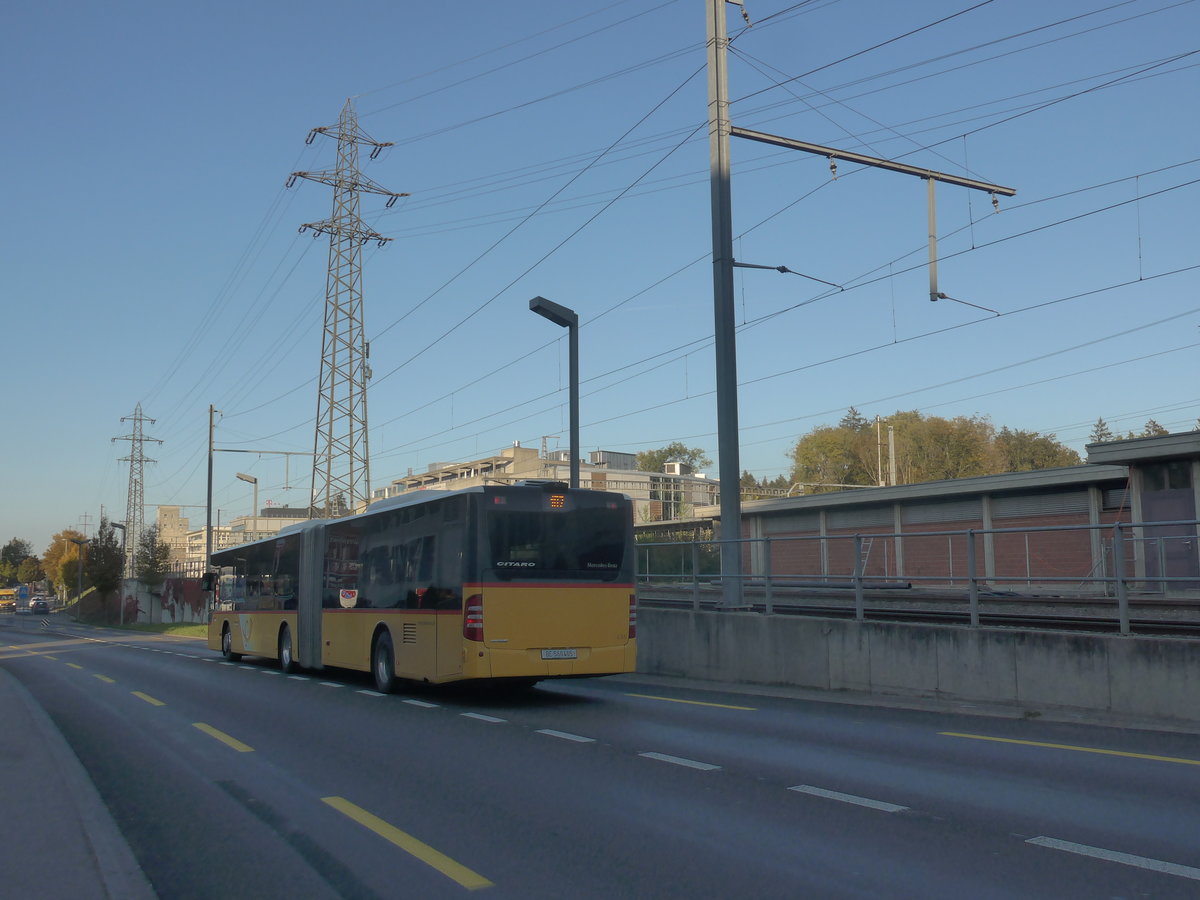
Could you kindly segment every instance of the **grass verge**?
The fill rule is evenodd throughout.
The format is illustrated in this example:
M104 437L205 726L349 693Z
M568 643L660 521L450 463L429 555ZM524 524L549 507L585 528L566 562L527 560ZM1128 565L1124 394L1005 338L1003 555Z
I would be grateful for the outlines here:
M196 623L138 623L124 626L125 630L163 634L186 637L207 638L207 625Z

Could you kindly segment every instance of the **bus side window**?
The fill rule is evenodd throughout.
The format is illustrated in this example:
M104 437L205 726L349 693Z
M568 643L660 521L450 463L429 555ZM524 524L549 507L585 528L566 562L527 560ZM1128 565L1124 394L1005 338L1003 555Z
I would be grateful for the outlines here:
M461 523L453 522L444 530L438 543L435 566L437 583L445 587L440 588L434 606L439 609L462 609L461 587L463 578L463 527Z
M431 535L410 539L405 546L405 569L403 589L406 599L406 608L428 608L433 604L425 601L425 595L433 575L433 565L436 537Z

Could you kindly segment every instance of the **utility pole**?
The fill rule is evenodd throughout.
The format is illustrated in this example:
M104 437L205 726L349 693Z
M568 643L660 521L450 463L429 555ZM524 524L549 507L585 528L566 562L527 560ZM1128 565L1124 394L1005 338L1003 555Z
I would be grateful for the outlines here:
M882 445L881 418L877 414L875 418L876 432L877 466L877 480L878 486L886 486L886 481L884 475L882 457Z
M131 442L131 453L120 462L130 462L130 468L125 525L124 556L124 577L133 577L133 556L140 541L144 527L144 464L156 462L144 455L144 442L151 441L161 444L161 440L144 436L143 422L154 424L156 420L143 415L142 406L138 403L132 416L122 417L120 422L133 421L133 430L131 434L113 438L112 442L127 440ZM130 529L134 537L132 541L127 540Z
M889 481L891 486L896 486L897 482L896 459L896 450L894 426L888 425L889 469Z
M204 564L204 573L211 572L211 558L213 550L212 517L213 471L214 437L214 418L216 411L211 403L209 409L208 438L207 472L206 511L206 548Z
M397 198L409 195L386 190L359 172L359 145L369 145L372 160L392 142L379 143L360 130L352 102L347 98L336 126L312 128L305 143L311 143L318 134L337 138L337 161L335 170L292 173L287 183L290 188L299 177L333 187L333 214L328 220L302 225L299 230L329 235L328 275L314 446L310 515L328 517L357 511L369 501L370 491L366 387L370 376L369 347L364 334L361 246L371 239L383 246L389 239L367 229L359 216L361 191L387 196L389 209Z
M721 608L742 608L743 588L742 579L740 469L736 350L736 325L733 268L734 261L730 172L730 129L727 69L728 43L725 0L707 0L708 113L712 231L718 446L718 474L720 486Z
M726 4L738 6L747 22L743 0L706 0L711 212L712 220L717 412L720 492L720 529L722 589L721 609L742 608L742 575L739 436L733 267L777 268L737 262L734 257L730 173L730 137L738 137L828 157L833 173L837 159L927 179L930 246L930 300L949 299L937 286L935 181L990 193L996 206L996 195L1013 196L1016 190L1002 186L733 126L730 118L728 90L728 39ZM894 462L890 476L895 480Z

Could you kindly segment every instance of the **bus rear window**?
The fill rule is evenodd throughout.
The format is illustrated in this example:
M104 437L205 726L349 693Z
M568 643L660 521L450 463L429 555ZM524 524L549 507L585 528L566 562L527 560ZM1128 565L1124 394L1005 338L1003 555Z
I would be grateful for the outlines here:
M486 524L492 571L501 580L524 579L582 579L612 581L620 577L625 551L626 511L622 509L578 509L566 514L558 512L490 510L487 515Z

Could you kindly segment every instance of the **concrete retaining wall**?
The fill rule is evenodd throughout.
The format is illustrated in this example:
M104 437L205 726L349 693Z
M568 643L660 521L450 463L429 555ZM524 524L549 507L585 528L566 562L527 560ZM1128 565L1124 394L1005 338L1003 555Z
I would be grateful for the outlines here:
M996 628L877 622L638 608L639 672L729 682L967 701L1018 704L1028 709L1071 708L1192 723L1200 722L1200 641L1180 638L1023 631Z

